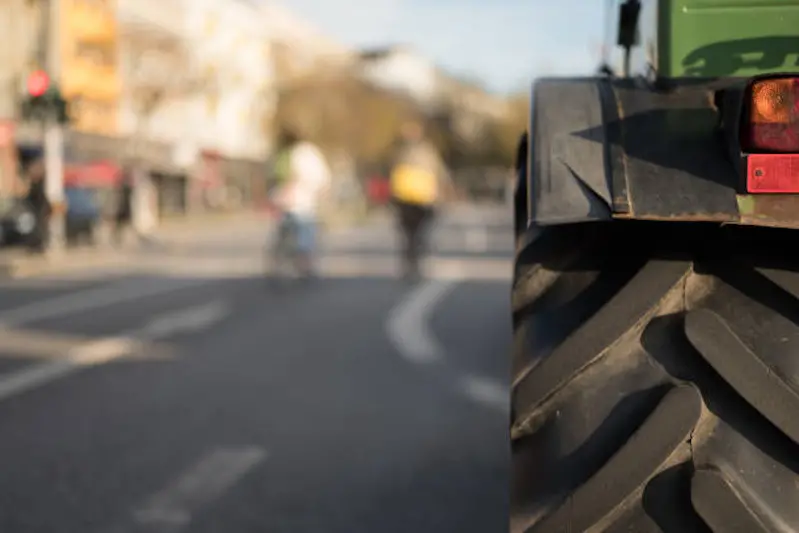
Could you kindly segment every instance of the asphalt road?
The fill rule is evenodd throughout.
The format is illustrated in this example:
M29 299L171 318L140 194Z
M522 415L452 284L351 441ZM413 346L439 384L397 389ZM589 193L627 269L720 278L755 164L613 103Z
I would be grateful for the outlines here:
M168 252L142 254L123 267L70 279L44 278L2 283L0 291L0 457L0 531L77 533L248 532L506 532L509 488L506 397L510 330L508 303L511 222L501 213L468 207L446 214L433 235L434 257L426 267L431 279L414 287L396 279L396 241L389 219L325 235L323 278L312 285L271 289L259 275L263 227L235 227L173 237Z

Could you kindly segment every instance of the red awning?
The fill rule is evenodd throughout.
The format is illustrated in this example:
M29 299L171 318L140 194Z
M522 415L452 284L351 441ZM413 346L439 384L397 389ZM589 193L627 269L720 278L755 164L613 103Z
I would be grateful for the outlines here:
M97 161L92 163L76 165L78 164L68 165L65 170L65 186L82 187L108 187L118 184L121 170L115 163L108 161Z

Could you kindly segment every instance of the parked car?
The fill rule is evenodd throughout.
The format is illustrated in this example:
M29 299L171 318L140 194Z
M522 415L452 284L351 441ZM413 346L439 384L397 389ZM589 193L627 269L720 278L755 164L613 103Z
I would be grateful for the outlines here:
M90 188L76 187L69 187L64 190L67 204L66 221L66 237L68 245L75 245L83 243L94 244L96 230L101 220L101 211L96 191Z
M73 245L84 243L93 244L95 235L95 231L101 220L101 213L94 189L76 187L69 187L64 190L67 204L66 221L66 238L68 244ZM0 198L0 246L15 246L24 244L36 227L36 218L25 198L15 197Z
M24 198L14 197L0 198L0 246L11 246L23 244L34 230L36 223L36 219L30 207L27 203Z

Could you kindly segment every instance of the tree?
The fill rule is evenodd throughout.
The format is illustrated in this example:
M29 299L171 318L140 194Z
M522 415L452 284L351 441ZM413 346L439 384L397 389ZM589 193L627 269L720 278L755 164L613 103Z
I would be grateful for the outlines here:
M492 155L497 161L509 166L513 164L519 139L523 132L527 129L529 120L529 97L525 94L512 95L508 100L507 111L501 120L496 121L492 124L490 137L492 141Z
M391 148L394 144L402 122L414 112L413 104L399 97L370 85L345 69L326 71L319 69L299 77L281 87L276 118L278 126L297 130L328 151L345 150L361 164L372 166L385 164Z

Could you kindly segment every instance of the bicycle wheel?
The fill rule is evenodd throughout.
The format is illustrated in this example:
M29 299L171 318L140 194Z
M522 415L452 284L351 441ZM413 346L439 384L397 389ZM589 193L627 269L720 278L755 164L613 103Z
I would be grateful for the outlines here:
M265 270L267 277L278 279L287 279L292 277L296 274L295 270L296 254L296 230L295 225L291 219L286 219L280 224L274 241L268 248Z

